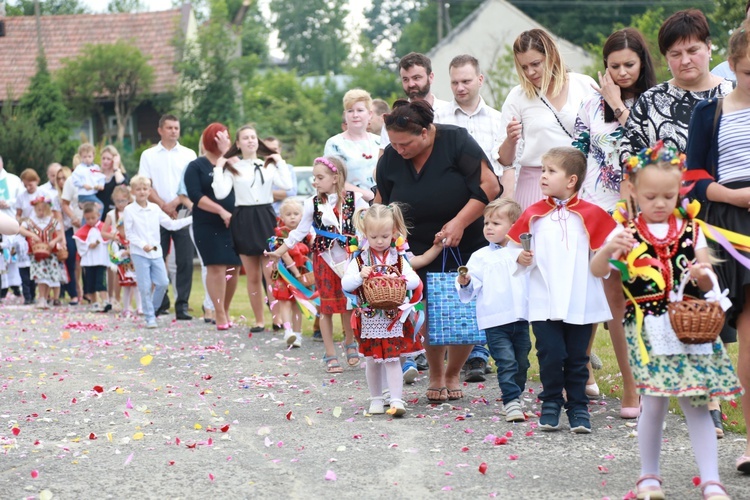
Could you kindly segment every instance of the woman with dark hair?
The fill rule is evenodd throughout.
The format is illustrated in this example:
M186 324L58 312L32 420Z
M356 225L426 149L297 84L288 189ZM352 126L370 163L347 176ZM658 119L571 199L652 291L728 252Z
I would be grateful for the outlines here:
M595 81L588 76L567 72L556 42L542 29L533 29L521 33L513 43L514 61L520 84L511 90L502 106L502 124L498 160L504 169L503 179L506 186L512 185L507 176L518 178L514 198L524 209L543 198L539 184L541 173L541 156L553 147L570 145L574 137L574 125L581 102L594 92Z
M581 199L594 203L608 212L613 211L618 200L624 197L621 188L622 171L619 159L619 151L624 125L630 113L630 109L641 94L657 83L651 57L644 37L635 28L625 28L610 35L604 44L603 53L605 72L598 74L600 86L596 87L597 93L583 101L576 120L576 140L572 143L587 156L588 169L580 194ZM611 339L623 380L620 416L627 419L637 418L639 411L639 402L635 387L635 383L628 360L628 348L622 323L625 306L619 273L613 271L603 283L613 318L608 324ZM589 380L587 384L587 396L598 397L599 391L589 364Z
M229 148L231 143L227 129L222 123L212 123L202 132L201 143L204 154L188 164L184 174L185 186L189 197L193 204L193 232L195 244L203 264L207 267L206 287L215 309L215 319L218 330L227 330L229 326L229 308L237 285L240 260L233 248L229 226L235 202L234 191L220 200L215 196L212 186L214 167L219 165L219 160Z
M734 31L729 41L728 62L737 79L737 87L722 99L711 99L697 103L690 124L687 148L687 170L704 170L714 178L697 181L692 194L704 204L706 222L743 234L750 234L750 143L747 139L750 135L750 21L745 21L741 28ZM750 428L750 271L740 264L719 245L710 245L720 265L715 267L721 289L728 289L732 305L727 312L727 320L730 326L736 327L739 341L739 353L737 369L741 384L745 390L741 402L746 425ZM750 440L743 455L737 461L736 466L741 472L750 473ZM743 256L750 258L747 252Z
M689 122L695 105L702 100L728 94L732 89L732 83L710 73L711 43L708 23L704 14L695 8L674 13L664 22L659 30L658 39L660 52L666 59L672 78L643 92L630 111L621 148L620 158L623 162L643 149L663 140L665 144L674 146L681 152L686 151Z
M465 263L472 253L485 245L482 214L484 206L501 193L501 186L482 149L463 127L433 124L434 113L430 105L423 101L398 100L394 103L392 112L383 116L390 143L379 160L376 171L378 191L374 202L386 204L397 202L404 204L404 214L411 231L408 242L415 255L422 255L436 243L442 242L446 247L456 247ZM430 383L426 394L430 401L454 400L463 397L459 378L461 369L473 347L463 345L445 346L427 345ZM417 271L423 281L427 272L442 272L442 262L438 259ZM445 366L446 349L449 360Z

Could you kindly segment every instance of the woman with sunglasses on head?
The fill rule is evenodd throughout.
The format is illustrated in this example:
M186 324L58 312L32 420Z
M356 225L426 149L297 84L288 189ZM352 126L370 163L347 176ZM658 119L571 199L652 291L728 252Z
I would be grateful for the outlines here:
M574 138L574 125L581 102L594 92L595 81L588 76L567 72L556 43L543 29L533 29L521 33L514 42L513 47L515 65L520 84L511 90L502 106L502 122L500 144L497 151L499 163L503 166L503 186L513 185L513 179L517 178L514 198L524 209L543 198L539 184L541 173L541 156L553 147L569 146Z
M471 253L484 246L482 211L489 201L500 195L501 187L482 149L463 127L433 124L434 113L430 105L423 101L396 100L391 113L383 116L390 143L377 164L376 177L378 189L375 202L386 204L399 201L404 207L404 214L411 231L409 242L411 251L416 255L422 255L436 243L442 242L446 247L456 247L463 261L467 261ZM439 346L427 345L430 383L426 398L434 402L463 398L460 383L460 371L473 346L469 345ZM427 272L442 272L441 258L417 271L424 283ZM448 362L444 363L447 348Z

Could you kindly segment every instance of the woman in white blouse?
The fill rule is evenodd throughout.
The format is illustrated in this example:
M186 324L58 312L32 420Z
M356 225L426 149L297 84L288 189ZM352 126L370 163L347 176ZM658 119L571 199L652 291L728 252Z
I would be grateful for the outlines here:
M264 331L262 280L262 272L266 275L266 283L271 283L270 271L267 258L263 254L267 247L267 239L275 233L276 217L272 206L273 200L273 188L287 190L291 188L291 177L281 156L270 149L258 139L256 131L252 125L246 125L237 130L234 146L216 163L212 185L216 198L220 200L228 196L234 188L235 200L235 209L230 222L230 227L234 249L240 257L247 276L247 291L255 319L255 325L249 330L254 333ZM243 158L229 165L238 154ZM266 156L265 162L257 157L259 153Z
M567 72L556 44L544 30L534 29L521 33L513 43L514 60L520 83L510 91L502 107L502 135L498 151L498 160L504 169L502 185L512 186L512 176L516 176L515 200L524 208L542 199L539 183L541 172L541 156L553 147L570 146L573 141L575 122L581 102L594 92L595 81L588 76Z

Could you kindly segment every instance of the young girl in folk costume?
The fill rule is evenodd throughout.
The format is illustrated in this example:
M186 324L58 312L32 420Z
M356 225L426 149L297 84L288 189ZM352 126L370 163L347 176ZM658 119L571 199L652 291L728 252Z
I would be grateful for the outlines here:
M298 293L293 284L286 280L276 271L272 286L273 299L277 302L274 308L274 323L281 322L285 330L284 339L287 344L296 347L301 347L301 337L302 315L294 313L293 308L297 299ZM303 214L303 205L298 201L292 198L286 198L282 203L279 210L280 216L280 224L276 227L274 237L269 239L272 249L278 249L290 232L298 227ZM300 280L307 271L306 265L310 248L311 238L309 234L303 241L296 244L282 257L284 269L296 279ZM300 282L302 286L309 287L310 283ZM276 267L283 264L277 263Z
M135 296L137 311L142 315L140 296L137 292L137 284L135 278L135 270L130 258L129 245L124 228L123 210L132 200L129 188L125 185L119 185L114 188L112 195L112 200L115 206L106 216L105 224L102 231L102 235L109 240L109 251L110 261L117 266L117 285L122 290L123 300L122 314L126 316L131 315L132 296ZM112 295L118 295L117 291Z
M414 337L413 325L399 322L400 310L385 311L366 308L362 288L364 281L376 273L390 273L393 269L383 270L382 266L392 266L406 282L406 290L415 290L420 284L420 280L407 261L395 246L398 238L403 238L407 233L402 212L396 204L384 205L376 204L369 208L361 211L354 217L357 228L367 239L356 259L352 259L342 280L342 288L350 293L359 290L361 308L357 315L357 331L360 342L360 351L366 358L366 375L370 396L369 414L384 414L384 401L382 389L383 370L390 394L390 414L401 416L406 412L402 398L403 379L400 357L416 356L424 351L420 340Z
M678 205L684 156L672 147L664 148L661 143L629 159L627 165L634 196L640 210L634 219L625 221L611 233L606 244L591 261L591 270L595 276L604 276L611 272L609 259L627 259L628 264L612 261L619 268L628 267L629 278L623 284L626 299L625 330L629 348L629 359L641 400L641 412L638 424L638 438L641 460L641 476L637 482L637 498L663 499L659 463L663 425L671 396L676 396L685 417L701 479L704 498L717 500L729 498L719 480L716 433L707 405L711 399L731 399L743 392L719 338L714 343L686 344L679 341L671 326L667 310L671 292L678 288L686 272L692 280L684 289L687 300L701 297L703 292L711 289L709 253L703 232L684 210L676 210Z
M52 251L65 235L58 227L58 221L52 216L51 201L42 195L30 201L33 211L21 226L20 233L27 238L29 248L32 255L30 278L35 281L39 291L39 299L37 307L41 309L48 309L47 299L50 288L59 288L62 276L58 260ZM46 248L39 244L47 244Z
M351 310L347 310L347 300L341 288L341 280L348 258L345 249L348 245L348 240L355 232L353 221L355 210L369 207L359 194L344 189L347 173L345 165L336 157L320 157L315 159L313 167L314 185L318 193L305 201L302 219L297 228L291 232L280 248L272 252L267 252L268 256L277 259L284 255L290 248L304 239L312 227L316 234L313 244L313 266L315 281L320 297L320 326L326 353L323 359L328 373L339 373L343 371L338 361L333 341L333 314L341 314L345 337L345 344L347 363L352 367L359 365L359 353L350 322Z

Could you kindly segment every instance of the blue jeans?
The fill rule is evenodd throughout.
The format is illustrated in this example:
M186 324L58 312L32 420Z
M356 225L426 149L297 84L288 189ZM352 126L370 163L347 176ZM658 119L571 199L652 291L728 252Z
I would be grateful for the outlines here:
M480 359L486 363L489 361L490 354L491 354L489 350L483 345L475 345L466 361L465 365L468 365L471 360L476 359Z
M100 214L103 213L104 207L103 202L94 194L87 195L79 194L78 199L79 204L82 205L86 203L93 203L97 205L99 210Z
M497 378L502 394L503 404L519 398L525 388L529 366L529 355L531 348L531 344L529 332L529 325L527 321L516 321L516 322L485 329L489 351L497 366Z
M137 286L140 294L143 311L146 322L150 323L155 321L155 312L161 304L163 298L167 290L169 282L164 261L160 258L152 259L145 257L131 254L131 260L135 269Z
M564 401L562 394L563 388L567 396L566 409L571 410L581 407L587 408L589 400L585 393L585 386L588 379L588 370L587 365L589 358L586 352L592 332L592 324L580 325L569 324L561 321L547 321L532 321L533 332L536 338L536 347L540 370L540 378L544 389L539 395L539 399L544 402L551 401L562 406Z

